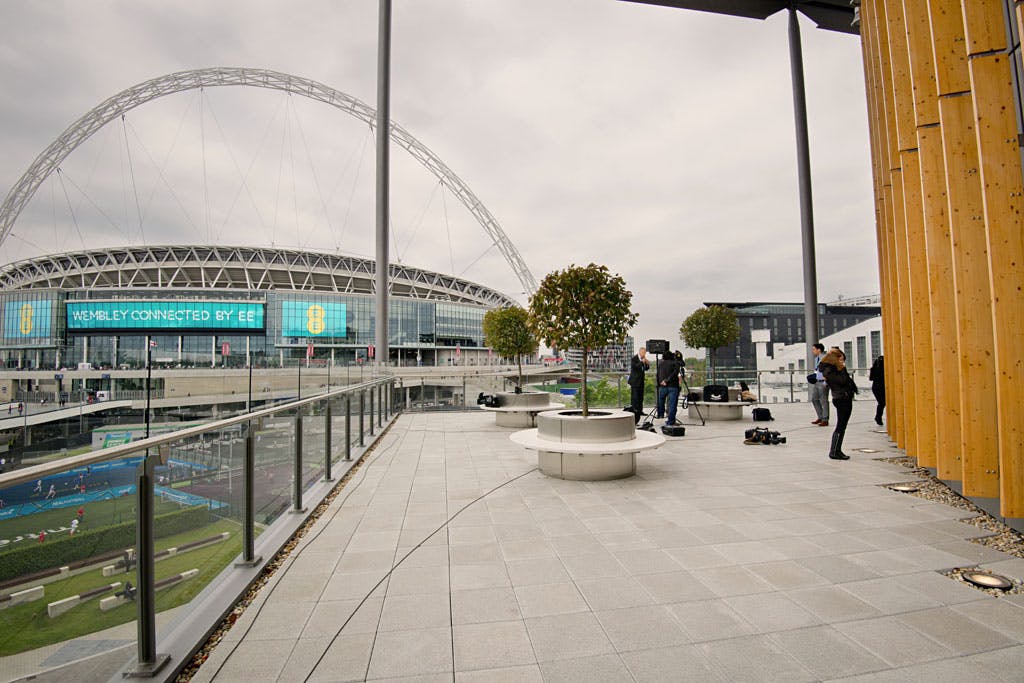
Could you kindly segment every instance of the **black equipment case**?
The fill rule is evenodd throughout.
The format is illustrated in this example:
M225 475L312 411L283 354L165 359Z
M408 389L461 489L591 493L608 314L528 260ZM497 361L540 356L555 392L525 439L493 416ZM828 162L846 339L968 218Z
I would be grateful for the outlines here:
M661 429L663 434L666 436L675 437L680 437L685 436L685 426L679 425L664 425Z
M703 400L706 402L728 402L728 387L724 385L706 385L703 389Z

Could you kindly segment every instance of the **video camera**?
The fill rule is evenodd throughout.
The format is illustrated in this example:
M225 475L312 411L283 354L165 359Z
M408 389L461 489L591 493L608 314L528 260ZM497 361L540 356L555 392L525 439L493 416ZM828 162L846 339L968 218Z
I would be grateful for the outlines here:
M772 445L787 444L787 438L781 435L779 431L771 431L766 428L752 428L745 431L745 435L746 439L744 443L757 444Z
M480 392L477 399L477 404L480 405L491 408L495 408L499 407L497 396L487 394Z

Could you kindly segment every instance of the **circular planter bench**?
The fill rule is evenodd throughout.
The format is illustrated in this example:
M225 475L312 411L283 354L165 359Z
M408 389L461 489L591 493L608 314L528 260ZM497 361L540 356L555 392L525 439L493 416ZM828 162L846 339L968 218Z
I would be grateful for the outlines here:
M549 392L526 392L517 394L512 392L502 392L495 395L498 403L497 407L481 406L483 410L495 413L497 426L524 428L536 426L536 416L542 412L563 409L563 404L551 402Z
M522 431L509 435L512 441L529 449L538 451L538 467L544 475L568 480L589 481L609 480L633 476L636 471L636 457L640 451L655 448L666 441L662 435L645 431L636 431L633 413L622 411L592 410L585 420L578 409L542 412L537 417L537 428Z
M705 420L712 421L718 421L741 420L743 416L743 406L753 405L749 402L720 402L690 401L688 405L688 414L690 418L696 419L700 417L697 412L697 407Z

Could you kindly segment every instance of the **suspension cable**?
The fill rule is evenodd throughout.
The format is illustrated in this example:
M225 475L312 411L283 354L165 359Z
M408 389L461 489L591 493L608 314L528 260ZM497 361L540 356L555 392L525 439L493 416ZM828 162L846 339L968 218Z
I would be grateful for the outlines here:
M204 111L205 89L200 87L199 106L200 128L202 163L203 188L204 200L204 224L207 242L211 242L209 202L209 197L207 173L207 164L205 138Z
M83 250L85 247L85 242L73 208L70 201L66 186L63 179L64 175L62 171L61 167L57 167L56 172L61 183L62 190L66 200L71 217L77 233L82 244Z
M121 114L121 118L123 135L128 165L139 225L140 237L142 244L146 244L141 209L138 193L137 185L134 173L133 162L128 139L125 114ZM129 243L131 242L129 231Z
M321 188L317 173L315 168L299 113L293 102L293 109L295 113L296 123L307 159L309 163L315 189L322 208L329 233L333 233L333 228L327 206Z
M453 249L449 222L445 196L445 191L444 184L442 181L441 196L444 219L447 235L451 270L448 272L454 274L455 270L454 265Z
M373 137L373 127L368 125L367 128L367 135L364 139L354 177L344 220L336 242L336 250L340 250L340 248L348 222L356 190L358 179L362 166L368 141ZM341 180L339 177L339 185Z
M404 249L400 250L396 249L399 261L408 250L419 228L422 223L427 212L432 204L442 182L438 181L431 193L418 218L412 229Z

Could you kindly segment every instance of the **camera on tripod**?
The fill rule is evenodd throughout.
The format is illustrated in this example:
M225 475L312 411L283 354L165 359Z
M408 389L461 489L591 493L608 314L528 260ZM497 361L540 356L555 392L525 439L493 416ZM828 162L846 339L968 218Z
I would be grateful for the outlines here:
M745 444L753 444L776 445L787 443L787 438L783 436L777 431L771 431L766 428L752 428L745 431Z
M495 408L499 407L498 399L495 395L491 395L480 392L477 399L477 404L490 408Z

